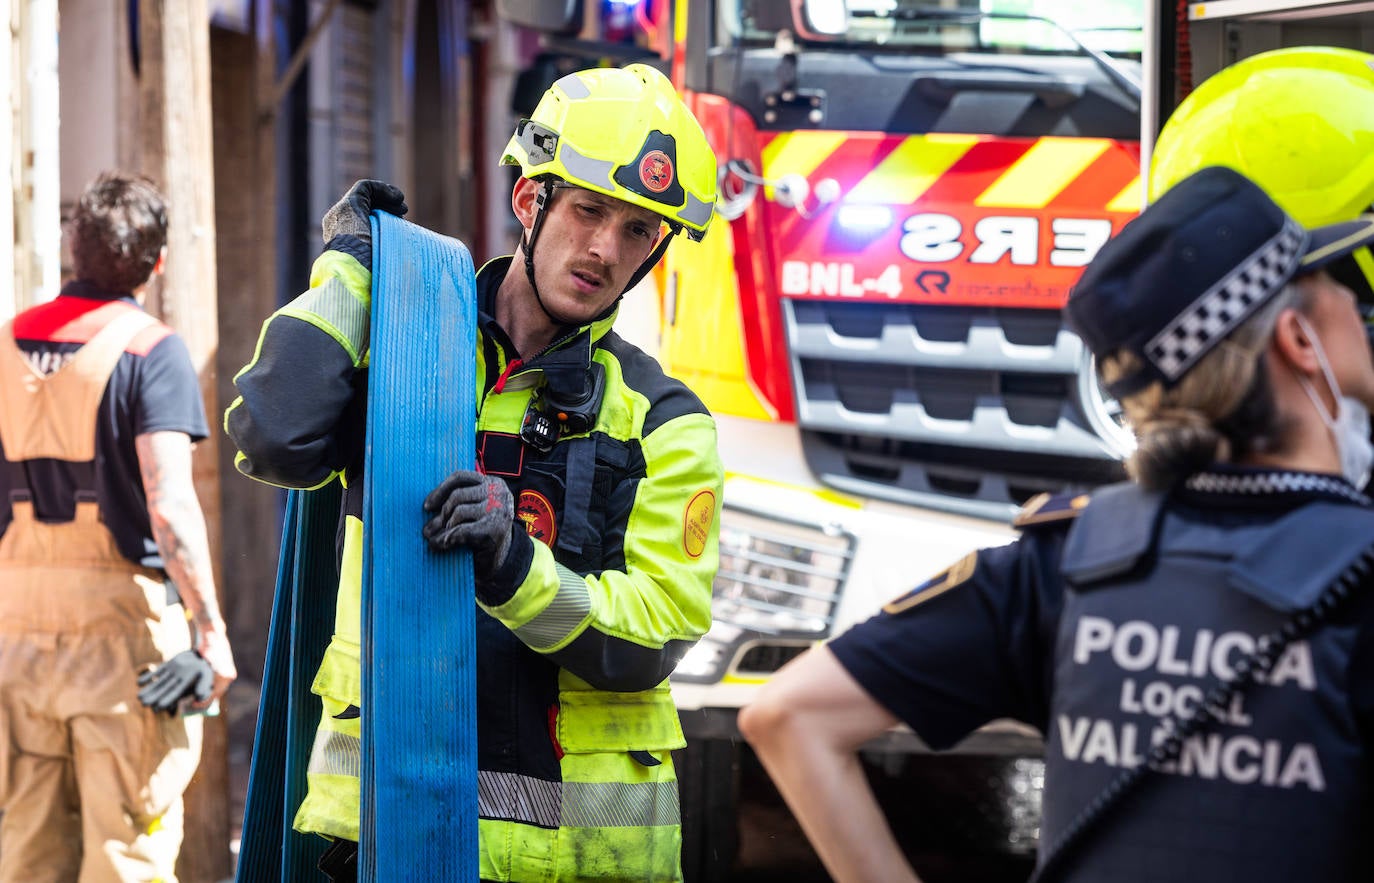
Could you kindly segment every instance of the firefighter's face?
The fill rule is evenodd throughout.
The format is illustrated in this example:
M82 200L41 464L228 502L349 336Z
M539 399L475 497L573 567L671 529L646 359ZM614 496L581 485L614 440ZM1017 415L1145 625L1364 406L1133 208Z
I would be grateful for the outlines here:
M609 308L621 294L632 275L650 255L660 235L662 225L659 216L647 210L595 192L569 185L556 188L534 250L535 276L545 307L570 324L588 322ZM534 194L540 185L524 179L517 185L516 210L527 230L533 220L532 210ZM522 200L521 187L531 190L529 198Z

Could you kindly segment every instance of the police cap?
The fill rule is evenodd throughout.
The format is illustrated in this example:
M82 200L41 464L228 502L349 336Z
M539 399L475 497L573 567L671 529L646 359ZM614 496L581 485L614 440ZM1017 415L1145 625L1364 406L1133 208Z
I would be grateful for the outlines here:
M1123 348L1138 355L1141 367L1112 384L1109 391L1117 397L1130 395L1157 381L1171 389L1210 350L1279 292L1295 276L1314 271L1374 241L1374 217L1307 230L1285 213L1261 188L1235 170L1218 166L1201 169L1169 190L1101 249L1072 291L1066 308L1068 323L1099 359Z

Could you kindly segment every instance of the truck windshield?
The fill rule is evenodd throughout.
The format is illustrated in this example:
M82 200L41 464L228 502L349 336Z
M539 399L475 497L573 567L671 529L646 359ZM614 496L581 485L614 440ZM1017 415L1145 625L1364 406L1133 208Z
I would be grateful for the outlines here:
M1080 50L1073 37L1085 46L1120 57L1139 58L1142 44L1143 0L953 0L807 0L820 14L841 15L848 9L844 36L826 43L837 48L855 45L900 51L961 52L994 52L1020 54L1078 54ZM736 0L736 6L724 5L726 29L746 45L772 43L779 29L792 27L785 13L789 4L771 0Z

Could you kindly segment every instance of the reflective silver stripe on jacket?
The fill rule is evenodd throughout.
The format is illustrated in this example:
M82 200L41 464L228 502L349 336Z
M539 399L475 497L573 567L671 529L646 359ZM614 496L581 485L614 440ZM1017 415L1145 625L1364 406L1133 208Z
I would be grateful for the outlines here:
M308 766L308 774L343 775L360 778L361 764L361 743L359 737L332 730L327 725L317 728Z
M641 827L680 824L677 784L673 781L632 783L610 782L589 783L549 781L519 774L478 770L478 808L480 818L526 823L546 828L571 827ZM308 769L309 774L361 776L361 743L359 738L321 726L316 732Z
M638 827L680 824L680 816L676 781L663 782L622 783L614 782L592 783L566 783L563 808L563 826L568 827Z
M559 588L553 600L543 611L521 626L513 630L516 636L528 646L537 651L555 646L565 639L590 615L591 609L590 593L584 579L566 567L558 564L556 568L559 578Z
M642 827L680 824L676 782L609 783L554 782L512 773L478 771L479 816L486 819L521 822L547 828L568 827Z
M341 280L331 277L324 284L309 290L281 309L277 314L291 316L320 328L342 345L356 365L367 346L369 309L356 298Z
M538 779L517 774L478 770L478 802L479 816L484 818L525 822L547 828L559 828L563 783Z

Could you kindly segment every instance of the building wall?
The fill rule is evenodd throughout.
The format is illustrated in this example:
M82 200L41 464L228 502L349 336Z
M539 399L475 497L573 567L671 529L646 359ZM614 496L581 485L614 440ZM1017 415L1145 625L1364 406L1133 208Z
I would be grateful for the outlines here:
M236 395L232 380L237 371L251 360L262 321L276 309L279 298L270 269L277 251L269 218L275 194L274 176L261 168L261 140L270 133L270 121L259 114L257 52L253 35L213 27L211 34L211 78L215 155L219 347L217 355L217 401L211 404L211 426L219 432L220 415ZM279 537L280 491L238 475L233 465L234 448L227 441L220 446L223 524L221 550L224 607L243 684L237 698L254 703L249 710L255 714L255 686L260 682L274 586ZM231 696L231 726L236 705Z
M4 128L3 157L10 170L11 199L0 213L0 228L9 247L0 265L9 284L7 293L0 296L0 320L32 304L53 297L59 282L60 234L58 204L58 79L57 0L25 0L9 3L0 74L8 84L8 112Z
M62 0L59 61L61 130L61 195L64 208L71 206L87 183L101 171L128 164L131 152L127 144L121 153L121 143L130 137L124 123L133 122L130 116L137 114L137 103L121 101L120 82L133 75L127 23L123 14L124 5L103 0Z
M9 288L9 293L0 296L0 324L6 321L17 312L20 283L14 258L17 245L14 210L19 195L17 161L22 152L17 136L19 103L13 99L13 88L17 80L16 43L14 36L18 29L19 10L11 3L9 14L0 26L0 76L11 99L0 113L0 165L10 172L11 187L10 198L0 200L0 241L5 247L0 247L0 281Z

